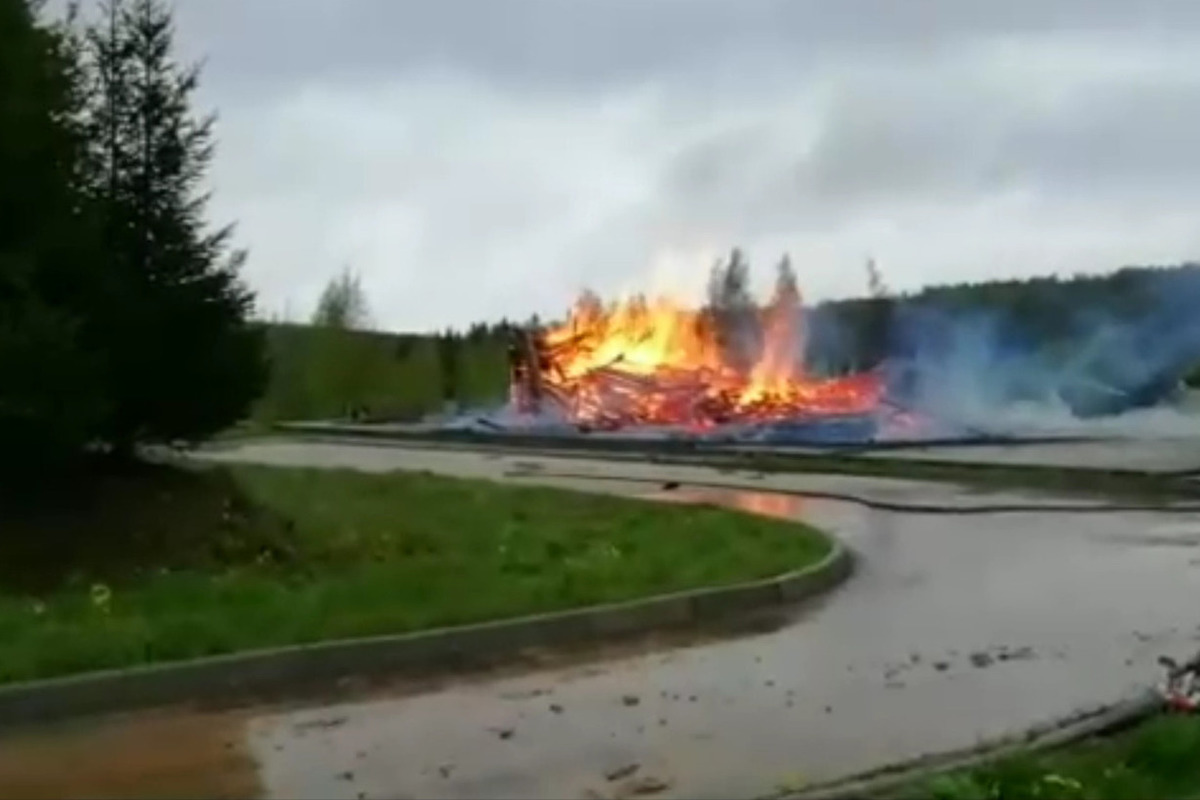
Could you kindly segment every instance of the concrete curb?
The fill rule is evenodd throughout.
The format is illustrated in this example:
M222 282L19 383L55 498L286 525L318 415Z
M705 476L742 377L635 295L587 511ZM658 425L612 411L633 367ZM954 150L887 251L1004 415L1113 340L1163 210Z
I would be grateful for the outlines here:
M614 461L647 460L656 463L750 469L767 472L800 473L813 472L888 477L903 473L907 479L964 482L986 478L994 480L1006 476L1020 486L1038 488L1047 482L1061 488L1088 487L1097 481L1188 497L1197 495L1196 487L1186 483L1187 471L1155 471L1101 467L1062 467L1042 465L940 460L936 458L903 458L844 448L778 448L671 440L624 440L576 438L548 435L490 435L458 431L422 433L387 430L372 430L363 426L336 426L308 423L276 423L271 427L276 433L298 440L369 444L438 450L466 450L547 456L597 458ZM904 448L880 448L880 453Z
M873 797L898 797L897 792L947 772L970 768L1018 754L1047 751L1130 726L1162 710L1163 702L1157 691L1145 689L1112 704L1082 711L1046 724L1035 726L1021 734L983 742L968 748L924 756L884 766L853 776L792 791L780 792L765 796L764 800L851 800Z
M1193 494L1186 497L1170 496L1154 502L1121 502L1110 499L1087 502L1058 502L957 505L898 502L876 499L862 494L805 489L792 489L775 486L769 487L724 481L709 481L678 478L679 485L692 488L749 491L852 503L876 510L898 513L966 515L1020 513L1110 513L1114 512L1189 513L1200 511L1200 502L1196 502ZM528 450L519 454L532 457L586 459L609 462L645 462L685 468L719 468L702 461L639 456L628 453L607 453ZM379 438L330 437L304 434L297 438L280 438L275 441L295 442L301 439L315 443L384 448L448 450L490 452L493 448L482 446L387 442ZM640 476L606 475L568 471L540 470L535 473L506 472L505 477L584 479L588 481L663 484L663 479ZM894 475L879 476L847 472L848 477L890 479L899 477ZM907 477L902 480L941 482L933 479ZM207 452L220 452L220 448L206 447ZM206 459L219 463L225 459ZM1007 487L1019 491L1023 486ZM510 451L501 451L508 455L517 455ZM263 466L277 466L264 461ZM205 460L202 450L198 458ZM815 470L812 474L825 474ZM252 460L243 463L255 464Z
M580 443L596 449L639 450L648 443L676 451L715 450L756 446L743 441L700 440L683 437L642 440L612 436L582 434L565 430L560 432L538 431L501 431L489 432L476 429L458 429L440 428L435 424L414 424L408 429L372 423L360 423L332 420L298 420L273 422L269 427L275 431L300 435L342 435L359 438L375 438L414 442L473 444L495 443L534 446L542 445L571 447ZM1062 435L1046 435L1022 437L980 435L976 436L846 443L828 442L798 442L785 446L813 452L854 454L885 450L899 450L937 446L957 449L1008 444L1041 444L1104 440L1102 436Z
M567 646L703 623L745 612L796 603L815 597L845 581L854 570L854 554L831 536L832 550L816 564L764 580L680 592L624 602L429 631L274 648L185 661L0 686L0 728L192 702L222 702L243 697L297 693L351 678L368 678L412 670L460 667L489 662L533 648Z

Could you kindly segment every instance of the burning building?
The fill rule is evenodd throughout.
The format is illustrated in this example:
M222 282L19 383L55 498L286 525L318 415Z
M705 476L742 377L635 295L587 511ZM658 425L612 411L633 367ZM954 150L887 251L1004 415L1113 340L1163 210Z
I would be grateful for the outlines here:
M1022 433L1001 417L1015 409L1023 425L1053 430L1087 417L1115 415L1168 400L1200 352L1200 325L1159 313L1119 324L1085 327L1064 343L1033 339L1001 308L992 312L941 306L916 298L890 298L873 263L868 264L870 297L854 301L833 315L805 307L787 259L780 263L774 291L767 303L756 303L747 291L746 266L737 251L713 272L706 304L696 305L638 296L612 304L585 292L561 322L515 332L510 349L511 407L526 415L568 423L583 432L663 428L710 437L781 443L830 444L861 443L883 439L1007 439Z
M864 438L863 426L871 427L882 405L883 380L880 369L830 377L811 374L804 364L804 310L794 276L786 261L781 264L774 295L762 306L750 302L736 252L728 265L714 273L708 306L695 309L669 299L636 296L623 302L606 304L593 294L585 292L561 323L520 332L510 346L513 404L524 413L549 413L563 417L584 429L612 430L638 426L669 426L701 431L719 426L776 423L802 425L823 422L857 423L854 438Z

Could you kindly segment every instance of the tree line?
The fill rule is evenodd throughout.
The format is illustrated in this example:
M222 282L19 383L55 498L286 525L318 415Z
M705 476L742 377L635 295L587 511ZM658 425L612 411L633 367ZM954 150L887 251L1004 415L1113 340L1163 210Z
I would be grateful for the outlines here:
M240 275L245 253L233 246L231 227L209 225L204 180L214 152L213 117L192 109L200 69L176 61L171 11L162 0L106 0L86 19L73 7L64 17L49 19L37 0L0 0L0 287L0 468L6 483L73 464L93 452L129 459L142 445L198 441L241 418L268 379L263 330L249 321L254 299Z
M1005 369L990 370L982 363L975 365L999 396L1038 395L1046 386L1020 387L1000 385L999 376L1031 377L1072 373L1083 379L1117 387L1181 375L1200 360L1200 316L1192 312L1200 298L1200 266L1127 267L1107 274L1028 278L933 286L909 293L890 292L876 263L868 262L865 273L869 296L806 305L796 323L806 370L813 375L838 375L917 357L926 364L964 355L990 360ZM330 282L311 319L308 335L320 333L306 349L290 345L288 363L304 363L313 382L325 385L325 402L275 402L270 418L342 413L343 408L356 408L368 417L415 416L437 410L448 400L471 406L490 406L505 398L508 374L504 353L514 331L539 321L484 323L426 334L386 334L352 330L369 327L366 296L359 279L347 271ZM741 251L735 250L712 266L702 319L713 326L735 364L761 345L761 310L750 292L751 266ZM778 305L781 298L800 304L799 277L786 256L775 265L775 287L768 305ZM295 391L296 379L276 374L270 394ZM339 308L363 309L357 317L340 312ZM347 327L333 345L334 328Z

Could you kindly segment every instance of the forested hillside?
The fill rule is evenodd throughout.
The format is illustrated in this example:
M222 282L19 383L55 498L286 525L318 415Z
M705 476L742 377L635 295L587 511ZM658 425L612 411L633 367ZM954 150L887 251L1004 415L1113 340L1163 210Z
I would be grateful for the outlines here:
M988 357L1037 365L1042 372L1090 358L1097 377L1133 360L1172 372L1183 371L1200 356L1200 315L1193 311L1200 296L1200 266L1188 264L1168 267L1130 267L1108 274L934 286L909 295L852 299L819 304L808 312L808 363L817 372L831 374L872 366L890 357L936 358L966 346L986 347ZM502 403L507 391L505 340L510 323L476 324L468 330L428 334L379 333L326 324L312 325L276 324L269 326L268 344L273 366L269 389L255 411L258 418L268 420L339 416L354 411L378 418L413 418L440 409L448 396L467 407Z

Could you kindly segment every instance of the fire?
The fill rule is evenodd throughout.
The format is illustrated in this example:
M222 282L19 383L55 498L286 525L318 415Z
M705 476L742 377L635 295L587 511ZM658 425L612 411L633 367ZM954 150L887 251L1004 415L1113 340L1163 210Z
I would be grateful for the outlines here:
M878 407L883 383L874 371L824 379L807 374L803 363L804 331L801 297L789 270L782 269L773 299L763 307L744 302L724 308L711 304L701 311L665 297L649 300L639 295L620 303L604 304L595 294L584 293L563 322L544 329L536 341L535 396L555 402L573 421L595 427L614 428L632 425L682 425L704 428L723 423L798 420L873 412Z

